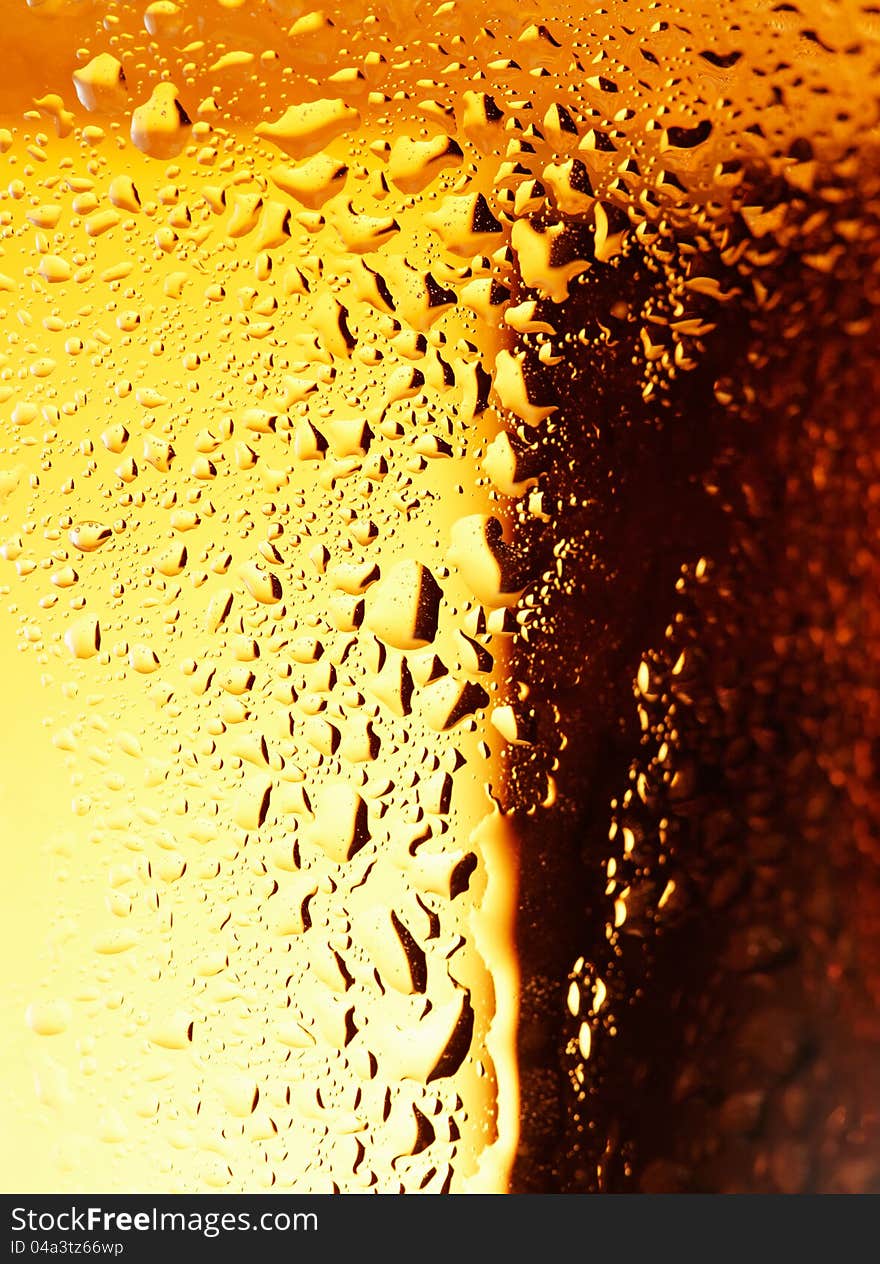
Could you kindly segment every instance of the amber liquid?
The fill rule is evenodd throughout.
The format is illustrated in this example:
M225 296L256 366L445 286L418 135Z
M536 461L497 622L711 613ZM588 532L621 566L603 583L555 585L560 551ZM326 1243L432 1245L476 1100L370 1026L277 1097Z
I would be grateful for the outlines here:
M306 6L284 0L122 6L49 1L4 12L9 71L0 89L0 319L0 648L7 714L0 782L5 823L6 1189L355 1192L874 1189L877 1000L876 747L875 173L862 127L876 32L854 8L823 30L823 16L675 13L568 8L553 21L521 6Z

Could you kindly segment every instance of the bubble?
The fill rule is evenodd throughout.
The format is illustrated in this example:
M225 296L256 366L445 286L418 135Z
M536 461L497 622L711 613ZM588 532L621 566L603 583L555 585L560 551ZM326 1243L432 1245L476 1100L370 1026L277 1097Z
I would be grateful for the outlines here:
M177 1051L188 1048L193 1038L194 1024L189 1014L181 1009L156 1018L151 1025L149 1031L149 1039L151 1044L166 1050Z
M42 257L39 267L40 275L50 283L60 283L68 281L74 273L69 261L58 255L47 254Z
M64 641L71 654L80 659L88 659L94 657L100 651L101 639L99 621L91 615L78 620L68 628L64 635Z
M516 605L523 589L514 586L519 585L519 565L515 555L502 539L502 523L491 515L470 515L457 521L452 528L448 557L460 570L472 592L484 605L492 607Z
M127 96L123 64L114 56L105 52L97 55L73 74L73 81L77 96L86 110L111 113L127 103Z
M318 846L332 859L340 864L351 860L369 840L368 810L366 802L352 786L343 784L324 788L317 799L313 821L307 831L310 840Z
M379 583L371 594L366 625L388 644L402 650L411 650L430 644L437 634L440 603L443 593L430 571L419 562L408 561L400 563Z
M277 575L267 572L254 560L243 565L239 570L239 574L248 593L260 604L271 605L280 601L282 596L282 585Z
M43 1036L52 1036L60 1034L67 1030L72 1020L72 1009L69 1003L62 1001L35 1002L28 1006L25 1017L27 1024L35 1034Z
M149 646L142 644L134 644L129 653L129 662L134 671L142 675L149 675L156 671L161 664L155 651Z
M183 9L171 0L154 0L145 8L143 19L144 26L148 33L158 38L169 38L179 34L183 25Z
M257 135L269 139L291 157L301 159L317 154L325 148L330 141L355 129L361 119L358 111L339 98L307 102L297 107L290 107L274 123L259 123L255 129Z
M138 149L154 158L168 158L176 156L182 150L188 139L191 121L179 99L176 86L169 82L162 82L155 86L148 100L134 108L131 117L131 140Z

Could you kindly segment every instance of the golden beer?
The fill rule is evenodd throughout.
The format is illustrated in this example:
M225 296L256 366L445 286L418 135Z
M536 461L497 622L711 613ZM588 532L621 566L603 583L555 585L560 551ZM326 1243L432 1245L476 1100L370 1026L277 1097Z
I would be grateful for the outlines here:
M0 89L0 516L6 999L7 1188L25 1191L423 1192L875 1188L877 994L876 691L875 166L866 124L876 19L856 6L763 7L577 6L346 3L313 9L298 0L4 0L8 72Z

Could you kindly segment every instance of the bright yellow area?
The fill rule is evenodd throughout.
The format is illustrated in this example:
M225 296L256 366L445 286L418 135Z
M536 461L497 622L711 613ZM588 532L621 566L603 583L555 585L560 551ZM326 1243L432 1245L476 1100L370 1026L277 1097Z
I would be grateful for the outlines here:
M461 200L492 189L465 137L457 155L410 147L446 127L411 113L327 108L261 132L211 112L185 84L129 99L111 60L132 48L114 29L22 12L25 45L45 39L60 74L48 94L30 55L4 94L0 282L0 641L7 717L0 758L4 837L4 1189L39 1190L504 1190L517 1139L514 842L487 793L500 774L498 733L487 724L493 693L504 683L508 631L487 632L486 615L512 604L484 522L503 513L479 461L499 422L484 402L500 336L482 287L471 305L450 306L464 282L505 276L504 233L459 221ZM259 58L225 59L217 47L214 73L246 115ZM453 525L470 519L479 596L449 554ZM164 4L135 29L152 74L161 72Z

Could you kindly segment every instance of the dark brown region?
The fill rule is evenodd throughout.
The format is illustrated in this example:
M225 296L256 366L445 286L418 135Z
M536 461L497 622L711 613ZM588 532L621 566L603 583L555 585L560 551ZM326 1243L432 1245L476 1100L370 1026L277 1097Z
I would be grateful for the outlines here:
M536 535L529 548L539 570L562 536L577 546L573 591L550 597L548 621L517 666L558 707L567 744L559 756L557 805L525 821L518 943L524 982L519 1048L523 1095L522 1142L512 1188L522 1192L651 1191L859 1192L880 1190L880 840L876 775L880 749L880 416L878 410L875 192L866 178L845 209L860 231L827 272L810 265L803 242L767 252L760 276L772 302L757 303L748 284L737 302L711 311L718 329L705 339L698 366L646 405L633 361L639 326L608 316L616 303L636 314L665 289L663 277L637 249L613 268L594 268L566 305L566 329L609 332L606 342L573 348L541 388L555 392L565 419L545 451L554 498L561 509L550 540ZM566 1010L569 972L581 955L608 984L615 1036L596 1021L583 1101L569 1079L577 1059L565 1052L578 1027ZM610 943L606 860L618 856L617 889L629 885L627 921ZM532 755L511 767L509 794L528 800L542 780L541 758ZM640 730L631 684L644 654L651 665L650 733ZM607 838L612 817L637 839L628 859ZM642 772L646 798L609 812ZM738 280L704 252L700 265L726 287ZM657 904L669 876L677 887L663 910ZM657 752L671 728L677 734L663 762ZM713 563L700 581L693 570L701 556ZM785 194L764 188L765 204ZM686 669L671 673L683 649Z

